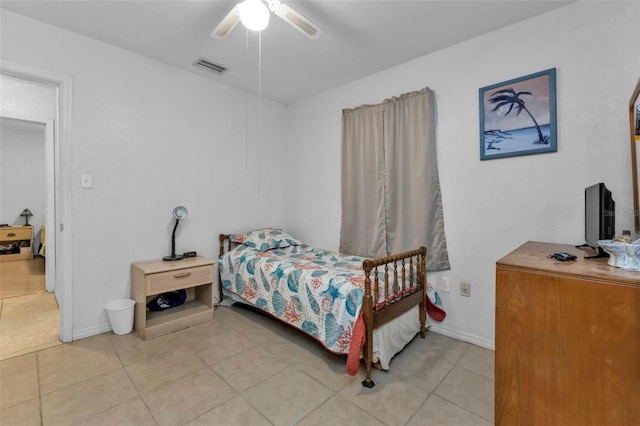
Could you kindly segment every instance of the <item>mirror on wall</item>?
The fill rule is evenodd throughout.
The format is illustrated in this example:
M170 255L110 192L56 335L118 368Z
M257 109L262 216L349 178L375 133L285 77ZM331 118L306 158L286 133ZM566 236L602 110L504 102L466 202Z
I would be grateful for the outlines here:
M629 109L631 144L632 173L633 185L634 209L635 228L637 233L640 233L640 200L639 196L640 186L640 175L638 169L640 166L640 79L637 84L630 100Z

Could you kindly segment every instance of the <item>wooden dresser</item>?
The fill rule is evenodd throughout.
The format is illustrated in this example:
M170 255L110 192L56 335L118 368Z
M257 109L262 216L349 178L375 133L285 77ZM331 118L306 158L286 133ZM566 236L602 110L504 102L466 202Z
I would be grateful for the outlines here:
M607 259L583 259L592 253L567 245L527 242L497 262L496 276L495 425L634 425L640 425L640 272L628 271L607 265ZM577 261L561 262L547 257L550 253L567 252L578 256Z

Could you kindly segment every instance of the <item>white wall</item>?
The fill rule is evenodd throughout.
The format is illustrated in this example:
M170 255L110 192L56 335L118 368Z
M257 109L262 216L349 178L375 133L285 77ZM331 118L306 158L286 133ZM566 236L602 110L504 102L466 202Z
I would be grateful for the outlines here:
M173 226L172 209L180 204L189 208L189 217L181 222L177 235L176 252L194 250L204 256L217 257L218 234L266 224L282 227L286 207L277 196L285 173L278 165L284 153L285 107L279 104L262 99L261 120L258 124L257 98L246 93L101 42L4 10L1 15L1 60L72 77L72 97L71 138L74 186L72 190L73 227L72 231L73 251L73 337L79 338L110 329L103 306L107 301L130 296L130 262L160 258L170 252L170 237ZM93 174L93 189L80 188L80 173Z
M36 254L39 246L39 230L45 221L46 193L45 158L45 125L6 118L0 118L0 223L12 225L25 225L25 218L20 216L23 210L28 207L34 216L29 218L29 224L33 226L34 234L33 249Z
M329 249L338 249L340 225L340 165L341 109L379 102L386 98L428 86L436 92L438 157L451 271L429 274L428 281L437 285L443 275L451 277L452 293L440 293L448 315L445 321L433 326L435 330L489 347L494 345L495 280L495 261L528 240L575 244L584 243L584 188L603 180L612 191L619 211L631 211L632 203L628 113L628 102L640 74L640 47L640 2L604 2L582 1L440 51L335 89L288 107L290 122L289 150L295 172L304 174L305 179L291 180L287 221L290 232L307 243ZM558 152L554 153L484 161L479 160L478 88L553 67L557 68ZM617 232L633 228L631 215L617 217ZM472 283L470 299L459 295L458 283L464 279Z
M33 225L34 235L34 253L39 249L39 230L46 221L46 163L45 146L46 140L44 123L55 118L55 92L53 88L30 82L21 81L2 75L0 79L0 115L2 119L0 142L2 149L2 160L0 176L0 223L17 224L24 224L24 218L18 216L26 206L35 214L28 222ZM21 178L15 178L21 172Z
M56 92L53 88L34 82L28 82L11 77L3 75L0 78L0 95L2 98L0 105L0 115L4 117L8 117L32 121L44 122L54 119L56 106L55 103Z

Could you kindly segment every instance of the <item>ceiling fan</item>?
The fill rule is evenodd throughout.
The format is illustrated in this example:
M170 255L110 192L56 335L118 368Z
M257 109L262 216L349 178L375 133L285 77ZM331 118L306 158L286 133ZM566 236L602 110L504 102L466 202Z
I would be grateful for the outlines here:
M247 28L258 31L266 28L269 18L269 11L273 13L310 38L314 39L320 36L322 29L305 17L280 1L276 0L246 0L235 5L234 7L217 26L211 34L212 38L224 38L234 29L238 22L242 22Z

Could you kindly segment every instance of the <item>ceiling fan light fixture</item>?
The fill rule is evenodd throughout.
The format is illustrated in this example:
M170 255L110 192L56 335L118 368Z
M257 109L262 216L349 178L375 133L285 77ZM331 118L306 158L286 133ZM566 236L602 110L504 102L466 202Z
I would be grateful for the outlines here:
M269 22L270 12L264 3L260 0L246 0L239 5L239 10L240 20L244 26L250 30L257 31L261 31L265 29Z

